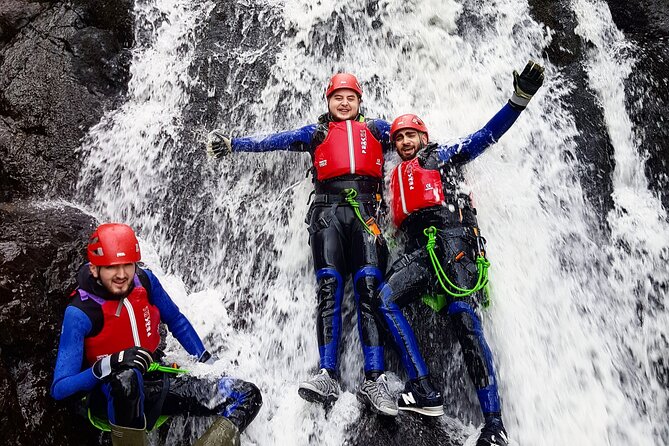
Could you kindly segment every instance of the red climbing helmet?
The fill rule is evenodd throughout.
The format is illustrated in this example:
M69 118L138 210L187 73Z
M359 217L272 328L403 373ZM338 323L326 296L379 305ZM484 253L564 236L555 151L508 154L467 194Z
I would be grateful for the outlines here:
M345 73L336 73L331 79L327 87L325 95L327 99L335 91L339 89L350 89L354 91L361 97L362 95L362 89L357 79L353 74Z
M90 237L87 248L88 258L91 264L98 266L108 266L138 262L141 258L141 254L138 241L134 232L131 227L125 224L115 223L106 223L99 226Z
M427 128L424 123L417 115L413 114L403 114L395 119L392 123L390 128L391 140L394 141L395 137L395 133L400 130L410 128L418 131L424 133L429 140L429 137Z

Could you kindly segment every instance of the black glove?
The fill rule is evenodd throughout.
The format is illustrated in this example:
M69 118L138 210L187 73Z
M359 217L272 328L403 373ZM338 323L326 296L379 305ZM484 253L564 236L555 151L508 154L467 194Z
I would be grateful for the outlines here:
M229 155L232 151L231 141L231 137L227 135L220 129L216 129L208 134L207 147L207 151L208 155L214 158L220 158L218 157Z
M102 379L113 373L132 368L139 370L143 374L147 371L153 360L151 352L141 347L132 347L105 357L96 361L93 366L93 373L98 379Z
M514 78L514 92L509 101L512 105L521 110L525 108L533 96L543 84L544 76L544 67L530 60L525 67L521 74L514 70L513 74Z
M198 362L203 363L210 365L217 361L218 359L217 357L213 355L209 352L205 350L201 355L198 360Z

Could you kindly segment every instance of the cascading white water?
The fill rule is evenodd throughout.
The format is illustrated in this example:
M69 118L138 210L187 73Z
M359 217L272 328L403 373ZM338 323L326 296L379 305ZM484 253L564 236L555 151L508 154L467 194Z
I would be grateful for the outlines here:
M476 201L492 265L494 302L483 318L498 368L507 428L517 444L649 445L665 443L669 436L666 420L667 394L654 377L653 364L666 349L667 315L655 285L669 280L663 261L669 257L666 213L647 187L641 157L625 107L624 80L634 65L625 40L613 24L606 4L596 0L575 0L572 5L580 27L575 32L592 43L586 62L589 86L599 97L615 155L613 208L608 216L610 235L595 230L598 219L580 187L575 158L576 119L565 103L573 88L557 68L546 62L546 84L510 131L494 147L468 167L467 178ZM195 57L198 34L214 5L210 2L195 3L183 0L147 0L136 5L139 28L127 104L105 116L81 146L85 162L80 181L81 200L103 220L125 221L140 230L145 256L177 303L220 358L214 372L192 365L197 373L226 373L255 382L264 392L264 407L243 440L254 444L343 444L346 430L361 412L352 392L361 375L357 330L346 333L342 364L344 385L349 388L326 419L323 410L299 399L295 383L312 372L317 360L314 283L304 218L311 181L304 178L309 156L295 153L235 154L217 163L205 163L201 145L185 146L181 116L198 81L188 70ZM521 69L528 58L538 59L551 38L545 28L531 19L525 1L507 0L492 2L419 0L353 4L331 1L289 0L246 5L282 14L286 32L266 87L247 107L224 103L220 124L238 134L271 132L310 124L324 110L323 85L335 71L353 71L363 84L366 116L387 118L414 111L425 119L432 139L445 142L479 129L505 102L511 93L513 68ZM240 51L227 56L231 67L229 90L245 85L233 82L264 53ZM188 265L172 261L174 254L188 250L197 258ZM171 355L181 362L190 361L172 342ZM187 181L196 186L184 193L173 184ZM279 100L287 91L296 101ZM186 129L204 134L209 129Z

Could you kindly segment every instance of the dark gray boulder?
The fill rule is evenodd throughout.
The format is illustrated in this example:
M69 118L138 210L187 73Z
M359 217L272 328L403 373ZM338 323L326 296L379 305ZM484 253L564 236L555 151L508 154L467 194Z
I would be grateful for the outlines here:
M44 444L87 444L95 441L99 434L86 425L86 420L74 416L70 408L71 402L57 403L49 395L63 314L68 300L68 290L74 290L73 274L84 259L86 241L95 224L95 219L70 206L18 201L14 203L0 203L0 328L0 398L0 435L4 444L15 445Z

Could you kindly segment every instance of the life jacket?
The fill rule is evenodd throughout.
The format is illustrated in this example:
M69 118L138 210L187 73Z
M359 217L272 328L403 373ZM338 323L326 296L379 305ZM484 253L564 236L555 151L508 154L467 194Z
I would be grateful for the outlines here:
M383 152L381 144L373 135L365 123L360 121L347 120L328 123L328 133L323 142L315 148L313 165L316 172L316 180L321 181L345 175L354 174L382 179Z
M406 217L417 210L435 206L443 206L445 198L439 170L426 169L420 166L418 158L402 162L395 168L391 176L390 191L393 220L398 228Z
M97 360L103 357L134 346L140 346L152 352L156 350L160 342L159 326L160 320L160 313L157 307L150 303L147 291L140 282L139 278L135 273L134 280L134 287L128 296L120 300L106 300L81 289L77 290L82 301L90 299L100 305L103 316L103 323L102 328L98 334L84 339L84 350L87 362L90 366Z

